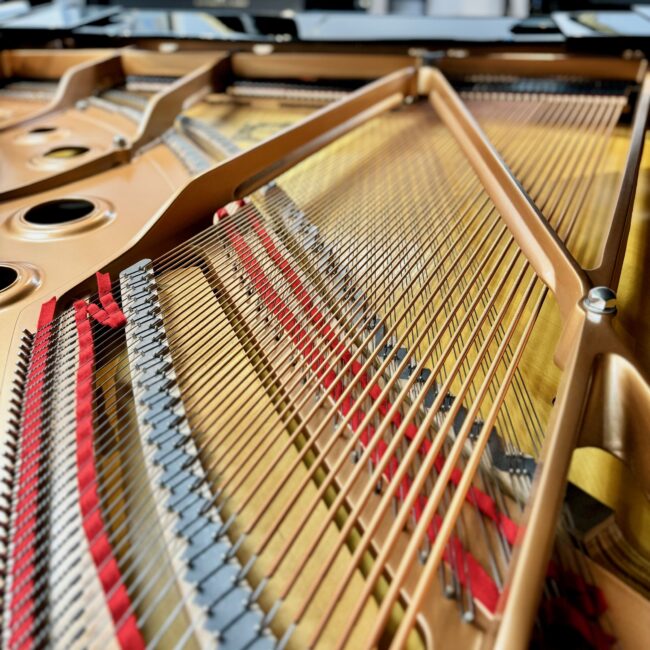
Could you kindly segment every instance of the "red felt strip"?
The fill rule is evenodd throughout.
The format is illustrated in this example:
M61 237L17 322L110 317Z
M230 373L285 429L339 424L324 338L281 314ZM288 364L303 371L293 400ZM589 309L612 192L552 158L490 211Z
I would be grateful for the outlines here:
M313 302L298 275L278 249L265 228L255 216L251 216L250 221L255 232L260 239L267 253L288 279L290 287L302 306L309 312L313 323L316 327L325 322L325 316L313 306ZM514 544L518 531L517 525L508 517L499 511L493 499L488 495L477 488L472 486L466 498L480 510L484 515L489 517L500 526L508 542ZM336 352L342 349L343 343L339 341L328 325L323 325L319 333L324 334L332 350ZM370 380L367 373L361 373L363 365L356 359L351 366L351 372L353 376L358 376L362 387L366 388ZM375 382L368 393L373 402L379 399L381 392L381 387ZM386 415L392 407L392 403L385 398L380 405L379 410L382 415ZM417 426L411 422L407 427L406 438L413 439L417 433ZM452 471L452 482L458 486L462 473L457 468ZM402 418L398 411L393 418L393 423L399 428ZM437 468L440 472L444 459L438 457L435 462L441 461ZM428 451L428 441L425 439L423 453ZM352 353L347 350L349 359ZM222 214L220 218L227 215Z
M41 446L43 439L43 395L46 367L46 360L50 345L51 329L56 303L55 297L42 305L33 347L32 362L27 378L20 454L21 470L18 477L17 492L14 508L18 514L14 523L14 539L19 540L12 550L12 597L10 605L10 636L8 646L13 649L26 650L33 647L34 599L34 591L37 518L37 507L39 495L38 477L41 466Z
M608 650L614 640L584 616L597 617L607 609L601 591L576 576L565 587L581 605L586 615L583 615L564 599L551 610L562 617L600 650ZM316 307L298 275L281 253L266 230L253 214L250 219L253 229L271 259L287 278L289 286L300 304L310 317L313 324L335 354L342 354L343 363L348 363L352 357L325 321L325 317ZM456 564L458 578L462 585L470 588L473 596L491 611L495 611L500 594L496 584L475 557L465 550L459 538L451 536L443 556L447 562ZM262 268L241 236L234 231L232 224L224 222L236 250L263 299L284 325L288 322L299 327L293 315L287 320L288 309L266 278ZM517 524L499 510L491 497L476 487L471 487L465 498L499 526L508 542L514 546L519 530ZM327 369L318 371L322 384L329 390L336 378L336 373L326 365L323 355L317 354L316 359ZM350 374L365 388L371 383L359 360L351 363ZM378 440L371 459L376 463L386 454L387 446L383 440ZM433 541L443 520L436 513L429 525L428 536ZM390 481L397 471L399 461L392 456L383 472ZM418 522L427 503L425 495L421 495L415 500L414 513ZM369 425L361 432L359 439L366 447L375 435L375 428ZM350 421L351 428L356 432L366 414L358 407ZM353 407L353 399L349 395L344 398L339 410L345 417ZM410 478L406 474L402 480L399 497L404 500L411 486ZM314 349L313 343L305 341L306 332L300 328L301 351ZM375 382L370 388L369 396L374 402L380 398L381 387ZM411 422L406 429L405 436L412 441L417 434L417 426ZM332 391L333 398L338 401L345 386L338 380ZM379 411L384 417L392 407L392 403L385 398L379 406ZM450 478L455 485L459 484L463 473L455 467ZM434 462L437 471L441 471L445 456L439 453ZM430 451L431 443L425 439L419 451L424 455ZM399 427L402 422L402 415L397 411L392 418L394 426ZM233 213L223 209L215 214L218 220ZM270 305L266 298L272 298ZM315 371L318 366L311 365Z
M234 248L257 289L270 311L276 315L290 334L299 331L298 346L302 353L313 348L313 343L307 339L307 332L299 326L297 321L284 302L268 280L261 266L243 237L236 232L232 225L226 222L224 226ZM500 594L493 580L474 557L463 549L459 539L451 538L445 553L452 553L456 559L459 582L470 588L474 597L494 612ZM324 332L331 349L338 350L343 346L328 326L324 325L325 316L313 306L313 302L297 274L281 254L270 237L255 218L252 219L253 227L271 258L288 278L292 290L303 307L307 309L315 326ZM335 376L322 354L317 354L318 363L312 366L318 373L325 387L330 386ZM366 414L361 409L357 409L350 421L351 428L356 432ZM366 447L374 435L375 429L370 424L360 434L360 442ZM385 443L378 445L373 453L373 461L378 462L386 448ZM361 373L362 365L356 360L351 367L351 372L354 378ZM391 459L383 474L397 471L397 459ZM340 410L345 417L351 408L351 400L345 399ZM359 381L365 386L369 383L368 375L362 374ZM423 508L426 504L426 498L422 496L417 500ZM376 400L379 395L378 386L372 386ZM383 405L387 412L392 406L388 403ZM453 558L449 555L444 558L449 561ZM400 498L405 499L405 493Z
M101 512L94 447L93 407L94 344L89 316L101 324L113 328L126 324L126 318L112 295L110 277L106 274L97 273L99 297L102 307L80 300L74 303L76 329L79 346L79 361L76 380L76 443L77 481L84 532L107 601L107 605L115 626L118 641L122 650L140 650L146 647L136 622L129 595L123 582L119 567L115 558Z
M257 218L252 216L250 220L254 230L262 242L269 256L288 278L290 286L302 306L311 311L312 321L316 326L325 321L324 315L313 307L313 303L307 291L296 272L292 269L288 261L282 255L266 230ZM506 538L510 544L514 544L518 531L517 525L508 517L499 511L493 499L488 495L476 487L472 487L466 498L482 512L500 526ZM360 376L359 380L363 388L367 387L370 381L367 373L362 373L362 364L356 359L351 366L352 376ZM332 350L338 350L342 345L327 325L326 339L329 343ZM372 401L377 401L381 393L381 387L375 382L368 393ZM406 429L406 438L413 439L417 433L417 426L411 422ZM380 413L386 415L392 407L391 402L384 398L379 408ZM452 473L451 479L454 484L458 485L463 474L455 467ZM355 416L360 422L364 415L362 411L358 410L353 417L352 425L356 431ZM440 455L436 459L436 469L440 472L445 459ZM401 416L398 411L393 419L395 426L399 427L401 423ZM422 453L428 452L428 440L424 441ZM366 432L364 432L361 439L365 447Z

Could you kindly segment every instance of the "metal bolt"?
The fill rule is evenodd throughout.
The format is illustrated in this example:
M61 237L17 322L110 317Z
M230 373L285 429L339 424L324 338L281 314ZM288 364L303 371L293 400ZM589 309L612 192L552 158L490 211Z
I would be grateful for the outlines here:
M86 110L88 108L89 104L88 100L84 99L81 99L76 102L75 106L77 110L82 111Z
M127 145L127 141L125 137L122 135L118 134L114 136L113 141L114 145L119 148L125 148Z
M584 301L584 305L587 310L599 315L606 314L612 314L616 312L616 295L614 291L608 287L601 286L591 288Z

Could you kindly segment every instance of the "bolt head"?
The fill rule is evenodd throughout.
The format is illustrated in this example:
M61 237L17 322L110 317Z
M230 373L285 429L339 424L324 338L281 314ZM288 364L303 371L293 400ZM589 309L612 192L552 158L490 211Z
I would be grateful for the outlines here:
M127 146L127 142L126 138L122 135L119 135L119 134L114 136L113 141L114 145L119 148L124 148Z
M89 102L85 99L81 99L76 102L75 106L77 110L82 111L86 110L89 106Z
M584 304L587 309L593 313L600 314L612 314L616 312L616 295L614 291L608 287L599 286L590 289L584 301Z

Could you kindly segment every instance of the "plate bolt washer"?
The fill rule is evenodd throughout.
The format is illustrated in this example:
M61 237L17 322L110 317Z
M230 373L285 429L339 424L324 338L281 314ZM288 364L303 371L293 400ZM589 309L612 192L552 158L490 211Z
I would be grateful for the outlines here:
M602 286L598 286L590 289L584 301L584 305L587 310L593 313L600 314L612 314L616 312L616 293L608 287Z

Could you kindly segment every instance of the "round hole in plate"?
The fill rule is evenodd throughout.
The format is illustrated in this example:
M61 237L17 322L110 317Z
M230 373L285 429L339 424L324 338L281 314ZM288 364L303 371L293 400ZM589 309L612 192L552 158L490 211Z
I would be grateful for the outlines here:
M56 225L76 221L88 215L95 209L95 205L90 201L83 199L57 199L42 203L31 208L24 214L24 219L29 223L40 225Z
M57 127L49 126L41 126L43 127L38 127L34 128L29 131L30 134L44 134L53 132L57 130Z
M51 149L44 154L45 158L56 159L70 159L84 154L88 152L89 148L82 146L62 146Z
M17 281L18 277L18 272L14 269L8 266L0 265L0 292L4 291L9 288Z

